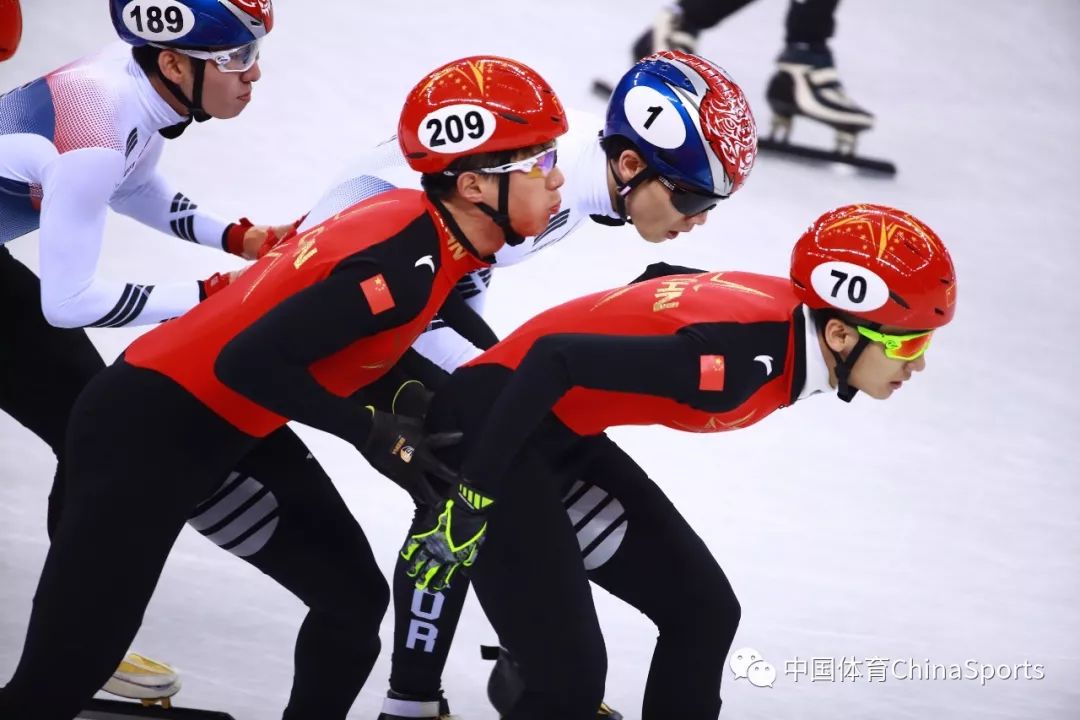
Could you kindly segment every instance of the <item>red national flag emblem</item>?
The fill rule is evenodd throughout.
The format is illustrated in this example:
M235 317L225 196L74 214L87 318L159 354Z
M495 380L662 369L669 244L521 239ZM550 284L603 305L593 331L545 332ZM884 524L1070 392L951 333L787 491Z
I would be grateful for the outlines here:
M724 356L720 355L701 355L700 363L699 389L707 391L722 391L724 388L725 372L725 363Z
M382 274L381 273L375 276L361 282L360 287L366 299L373 314L378 314L391 309L395 307L395 302L388 286Z

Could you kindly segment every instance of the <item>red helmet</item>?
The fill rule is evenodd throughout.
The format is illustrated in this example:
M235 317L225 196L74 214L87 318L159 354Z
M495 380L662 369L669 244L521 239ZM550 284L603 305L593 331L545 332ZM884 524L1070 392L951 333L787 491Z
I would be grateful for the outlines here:
M799 239L792 253L790 275L796 294L804 304L813 309L834 308L872 323L916 330L939 328L950 322L954 313L956 297L955 269L946 247L932 230L913 216L890 207L865 204L840 207L819 217Z
M474 56L449 63L432 72L411 90L406 99L399 119L398 136L399 144L411 168L422 173L440 173L457 158L475 154L512 150L550 142L567 131L567 120L561 102L545 80L532 69L514 60L492 56Z

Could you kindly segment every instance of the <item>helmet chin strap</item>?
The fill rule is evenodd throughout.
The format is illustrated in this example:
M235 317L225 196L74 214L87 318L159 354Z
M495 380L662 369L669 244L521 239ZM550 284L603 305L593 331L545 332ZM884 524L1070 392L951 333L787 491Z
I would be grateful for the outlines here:
M839 353L830 347L830 351L833 355L836 362L835 370L837 379L837 395L843 402L850 402L859 390L849 384L850 373L859 358L870 342L866 337L859 335L857 342L845 360ZM871 327L871 323L865 325L876 330L881 326Z
M513 230L509 215L509 195L510 177L509 173L501 173L499 177L499 191L498 210L491 208L488 204L481 202L475 204L502 229L506 244L510 246L519 246L526 238Z
M193 71L193 97L189 99L178 85L159 73L159 77L164 85L169 91L187 110L189 114L187 118L180 123L160 129L159 133L167 139L174 139L180 136L192 122L204 122L212 118L202 107L202 97L206 65L208 61L189 58Z
M626 210L626 197L637 187L643 183L656 177L658 174L653 168L646 166L646 168L632 177L629 181L624 183L620 178L613 160L609 159L607 163L617 190L615 200L615 210L623 221L633 224Z

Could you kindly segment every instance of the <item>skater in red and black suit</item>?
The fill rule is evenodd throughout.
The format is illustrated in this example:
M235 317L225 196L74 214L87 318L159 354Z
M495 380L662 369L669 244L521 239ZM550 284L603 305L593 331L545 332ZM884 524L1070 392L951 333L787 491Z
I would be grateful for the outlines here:
M507 241L541 232L560 202L555 140L568 129L561 104L546 82L530 68L503 58L473 57L447 64L423 79L406 98L399 125L399 143L413 168L425 174L425 191L399 190L381 195L277 246L233 283L186 314L139 338L85 389L74 408L68 430L68 499L42 572L21 661L11 682L0 693L0 717L30 720L66 720L73 717L115 667L134 636L170 549L188 516L261 441L293 419L334 434L352 443L376 468L408 488L421 471L441 472L430 451L447 438L425 437L417 425L355 402L350 396L381 379L415 341L461 276L480 268ZM340 499L311 522L311 535L293 549L307 559L295 580L300 585L350 588L341 600L353 622L339 642L352 645L349 668L328 668L323 701L312 687L295 688L285 718L344 718L379 653L378 628L388 602L388 588L361 534L363 553L340 554L334 529L356 527ZM101 562L115 547L125 547L124 562ZM297 471L293 494L305 494L307 477ZM54 671L59 658L65 669L60 677ZM344 674L347 688L334 684Z
M461 471L451 495L438 508L426 530L412 534L401 553L422 587L465 581L456 571L467 565L480 602L516 664L524 690L510 697L492 697L505 719L592 720L603 695L607 656L589 591L590 579L640 610L656 623L659 633L645 693L642 719L706 720L719 714L721 670L740 617L740 606L717 560L645 472L602 433L610 426L657 424L694 433L742 429L810 395L834 389L846 401L858 391L884 400L925 366L924 354L933 331L952 320L955 300L955 271L944 245L928 227L909 215L883 206L848 206L821 216L799 240L793 252L790 279L739 272L704 272L655 266L636 284L580 298L542 313L453 375L436 394L427 419L429 431L465 433L462 443L442 454Z

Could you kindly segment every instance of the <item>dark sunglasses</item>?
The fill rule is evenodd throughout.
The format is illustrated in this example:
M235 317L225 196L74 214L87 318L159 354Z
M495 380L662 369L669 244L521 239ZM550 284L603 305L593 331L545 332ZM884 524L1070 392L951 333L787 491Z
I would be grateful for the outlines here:
M719 200L724 200L728 196L720 196L701 192L679 185L662 175L657 175L656 179L670 192L672 204L678 212L686 216L692 216L707 212L715 208Z

